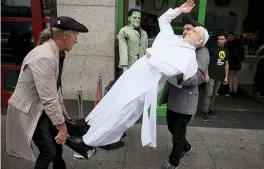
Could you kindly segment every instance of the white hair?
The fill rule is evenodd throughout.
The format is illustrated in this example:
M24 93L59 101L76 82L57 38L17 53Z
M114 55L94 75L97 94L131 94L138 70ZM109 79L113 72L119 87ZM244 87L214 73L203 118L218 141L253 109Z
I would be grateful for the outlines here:
M47 28L43 30L40 34L38 42L38 45L42 45L43 43L47 41L51 38L53 38L57 36L63 34L61 33L66 33L66 36L68 36L70 31L68 30L66 30L58 28L54 28L50 29L51 28Z
M205 45L209 39L209 34L207 30L203 27L202 27L204 31L204 37L203 46L205 46Z
M204 33L203 38L202 36L203 40L202 44L198 44L194 45L197 49L198 48L205 46L205 45L209 39L209 33L208 32L204 27L200 26L198 27L201 27Z

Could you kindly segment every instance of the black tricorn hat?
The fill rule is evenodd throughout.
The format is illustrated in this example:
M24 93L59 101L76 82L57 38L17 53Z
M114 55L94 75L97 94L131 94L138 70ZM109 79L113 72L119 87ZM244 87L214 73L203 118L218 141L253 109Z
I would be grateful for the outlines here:
M194 26L194 27L199 26L205 27L203 25L197 22L194 18L189 15L190 16L186 16L182 18L182 23L183 25L188 24L190 24Z
M69 30L77 32L84 33L88 32L88 29L82 24L78 22L74 19L70 17L64 16L59 16L61 17L53 18L51 22L51 27L60 28L60 29Z

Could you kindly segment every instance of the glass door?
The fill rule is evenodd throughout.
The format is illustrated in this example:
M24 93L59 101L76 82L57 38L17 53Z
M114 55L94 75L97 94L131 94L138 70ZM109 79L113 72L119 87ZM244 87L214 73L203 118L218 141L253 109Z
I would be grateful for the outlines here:
M54 6L56 5L56 1L52 0L3 0L1 6L2 13L1 18L1 55L2 53L1 62L1 108L6 108L8 99L10 98L15 88L22 63L24 58L30 50L34 48L37 44L39 35L45 26L44 22L49 22L51 16L56 14L56 8L54 11Z

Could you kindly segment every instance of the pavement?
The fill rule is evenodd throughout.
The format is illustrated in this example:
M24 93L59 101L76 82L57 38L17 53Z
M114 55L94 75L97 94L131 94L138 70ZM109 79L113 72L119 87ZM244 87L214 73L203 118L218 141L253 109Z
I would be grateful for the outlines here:
M264 169L264 128L260 129L219 128L210 127L188 127L187 132L187 138L193 147L193 151L188 154L181 162L179 169ZM65 146L64 149L64 158L66 161L68 169L161 169L162 165L168 160L168 156L172 147L171 136L167 129L166 125L158 125L157 130L157 149L142 147L140 143L140 136L141 124L135 124L132 128L127 131L128 136L122 139L127 144L118 150L106 151L98 148L95 155L88 160L78 160L73 158L71 150ZM33 163L19 158L8 156L5 152L5 128L6 116L2 114L1 119L2 132L1 130L1 169L33 169Z

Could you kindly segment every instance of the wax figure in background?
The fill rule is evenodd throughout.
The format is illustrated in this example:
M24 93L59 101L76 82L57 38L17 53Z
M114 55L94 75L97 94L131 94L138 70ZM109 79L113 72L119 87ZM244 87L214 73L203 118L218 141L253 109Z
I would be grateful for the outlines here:
M128 13L128 25L127 25L120 29L118 36L119 50L119 66L123 71L124 72L132 66L134 62L135 62L141 57L145 55L145 52L148 46L148 37L146 31L145 31L140 27L141 19L141 11L136 9L130 9Z
M8 154L24 158L31 161L36 162L35 169L48 169L49 164L53 162L53 169L65 169L66 167L64 160L62 158L63 151L62 146L65 142L67 138L67 128L65 124L65 117L68 117L63 101L61 93L59 89L61 85L61 75L62 66L59 61L59 52L68 51L72 50L73 45L77 42L77 36L78 32L88 32L87 28L72 18L68 17L59 17L51 23L51 28L45 29L40 36L40 41L44 43L34 48L25 58L22 65L21 70L15 90L9 101L7 113L7 152ZM33 141L38 148L40 152L37 160L31 146L31 141Z
M228 62L229 54L228 50L224 47L226 42L227 42L227 35L224 33L220 33L217 38L217 45L209 49L210 57L210 61L209 65L208 70L206 73L206 79L210 79L209 80L206 84L205 89L205 93L203 103L203 110L202 117L204 121L207 121L209 116L216 117L217 117L213 111L212 110L217 93L222 83L225 85L228 83L228 78L229 66Z
M185 81L182 81L181 77L174 77L168 80L168 81L164 88L162 95L160 99L160 104L163 104L167 103L167 107L166 116L168 128L172 136L173 147L171 153L169 157L169 162L163 166L166 169L171 169L175 168L179 165L180 159L183 159L187 153L191 151L192 148L190 144L186 139L186 127L190 120L192 116L196 114L197 108L198 103L199 93L198 85L202 84L205 80L205 74L208 68L209 63L210 59L208 49L204 47L196 49L196 58L198 65L198 70L194 76ZM185 23L183 29L183 37L187 36L187 33L193 29L197 26L201 26L200 24L190 18Z
M244 49L242 46L240 39L236 39L234 32L229 32L228 35L227 44L226 46L229 52L229 78L228 82L229 86L229 92L226 96L232 95L237 93L237 89L239 84L238 75L239 77L239 72L241 69L241 64L244 59L245 55L244 53Z
M183 80L186 80L197 72L198 66L196 59L195 52L196 47L200 47L207 42L209 36L207 30L201 27L197 27L189 31L183 39L175 35L170 23L176 17L182 13L189 13L194 6L194 2L189 0L177 9L170 9L162 15L159 19L160 32L154 42L152 48L148 48L146 55L133 64L131 68L126 71L117 81L106 95L86 118L86 120L91 127L83 138L84 142L88 145L93 146L98 146L119 141L123 132L135 124L144 110L141 137L143 146L150 144L150 146L156 147L156 108L158 91L163 87L167 79L167 78L183 73ZM151 104L151 108L150 119L148 119L148 109Z

